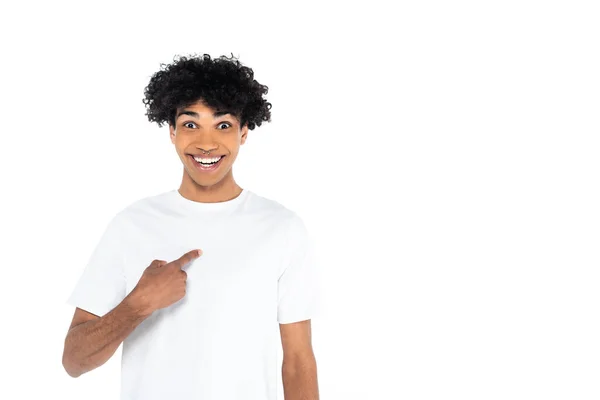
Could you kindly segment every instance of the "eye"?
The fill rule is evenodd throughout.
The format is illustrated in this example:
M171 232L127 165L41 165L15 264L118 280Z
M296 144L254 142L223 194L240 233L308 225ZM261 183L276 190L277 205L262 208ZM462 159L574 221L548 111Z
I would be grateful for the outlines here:
M225 126L227 127L222 129L226 129L232 126L231 125L231 124L227 122L223 122L218 125L219 126L227 125Z
M194 125L194 126L196 125L192 122L187 122L182 125L187 128L188 126L186 125L190 124Z

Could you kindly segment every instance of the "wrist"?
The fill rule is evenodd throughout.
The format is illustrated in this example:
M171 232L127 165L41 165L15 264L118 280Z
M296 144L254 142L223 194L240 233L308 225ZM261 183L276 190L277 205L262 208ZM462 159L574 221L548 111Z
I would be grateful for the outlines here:
M135 315L140 317L145 318L151 315L153 311L146 301L143 300L145 299L134 290L124 299L128 307Z

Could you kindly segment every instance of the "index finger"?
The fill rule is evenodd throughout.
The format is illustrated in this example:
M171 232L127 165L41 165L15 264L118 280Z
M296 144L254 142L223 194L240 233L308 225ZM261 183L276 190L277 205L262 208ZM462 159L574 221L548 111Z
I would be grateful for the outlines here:
M175 260L170 263L171 264L179 268L180 268L189 263L200 256L203 252L199 249L195 249L188 252L179 258Z

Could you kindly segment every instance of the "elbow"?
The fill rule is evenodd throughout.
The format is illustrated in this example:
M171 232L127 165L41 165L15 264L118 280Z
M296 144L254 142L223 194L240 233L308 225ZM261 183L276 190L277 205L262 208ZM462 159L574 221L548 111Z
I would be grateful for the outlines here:
M72 355L72 352L68 345L68 344L65 340L65 345L62 358L62 364L64 369L70 377L76 378L80 376L84 373L83 369L81 367L80 363L77 362Z
M81 372L79 370L75 368L71 365L63 361L63 367L67 373L71 378L78 378L80 375L81 377Z
M294 375L298 373L315 372L317 368L316 361L313 352L302 355L287 357L284 355L282 366L283 373L289 375Z
M71 362L66 358L64 356L63 359L62 363L63 367L67 373L67 374L73 378L76 378L82 375L82 372Z
M73 378L77 378L82 375L81 374L81 373L72 372L72 370L69 370L65 368L67 372L67 374Z

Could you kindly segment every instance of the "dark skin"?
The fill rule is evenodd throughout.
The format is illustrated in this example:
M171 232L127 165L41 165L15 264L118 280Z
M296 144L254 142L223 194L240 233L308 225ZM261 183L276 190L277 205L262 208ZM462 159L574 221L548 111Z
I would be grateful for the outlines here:
M169 262L155 259L144 272L137 285L119 305L102 317L76 308L65 342L62 365L70 376L77 377L102 365L114 354L119 346L139 324L157 310L169 306L184 297L187 274L183 268L202 254L200 249L185 253L180 259ZM247 125L241 126L239 118L223 110L215 110L200 102L177 110L175 126L169 125L170 138L183 165L183 176L179 191L181 195L191 200L201 202L223 202L234 198L241 194L242 189L234 180L232 168L241 147L247 139L248 133ZM311 340L311 320L279 325L283 351L282 380L286 400L319 400L317 368ZM225 155L217 169L209 172L199 170L190 155L209 157ZM202 150L210 151L210 156L203 155Z
M176 126L169 125L170 138L184 167L182 180L179 191L185 197L191 200L201 202L221 202L235 198L241 193L242 189L235 181L233 176L232 167L237 157L241 145L245 144L248 134L248 129L246 125L241 127L238 118L230 114L218 115L227 110L220 110L214 115L215 111L199 102L184 109L178 109L175 122ZM198 171L189 154L202 155L202 150L210 152L210 156L225 155L217 171L211 172Z

